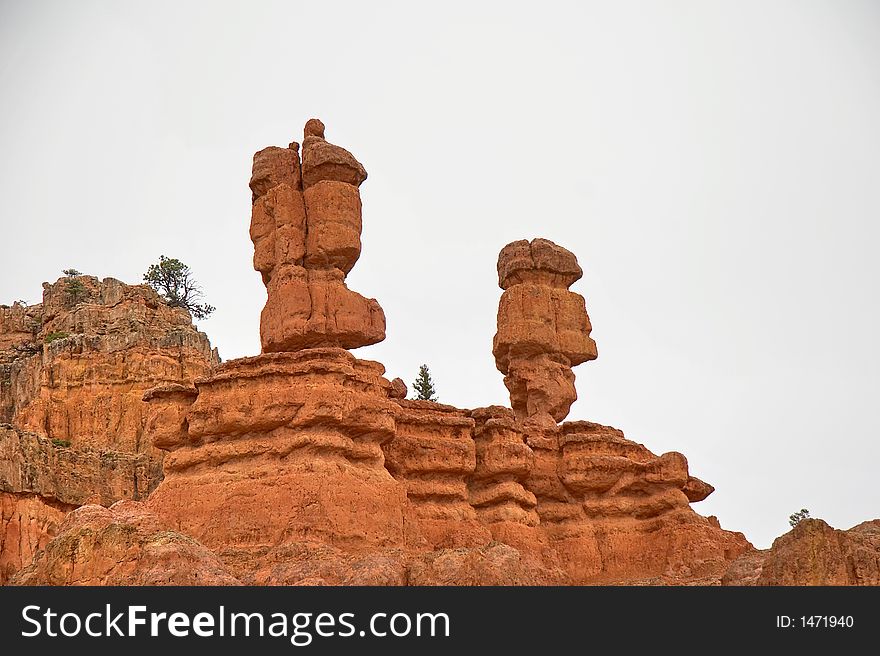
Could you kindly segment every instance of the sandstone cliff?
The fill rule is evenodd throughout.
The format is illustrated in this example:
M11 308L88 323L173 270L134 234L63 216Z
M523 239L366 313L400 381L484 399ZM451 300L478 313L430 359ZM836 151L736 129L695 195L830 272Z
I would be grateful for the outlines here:
M109 278L102 281L90 276L75 276L44 285L42 304L0 307L0 424L0 491L2 495L4 531L0 535L0 583L32 558L34 551L46 545L66 511L86 503L112 504L119 499L144 499L162 478L162 453L144 437L143 391L161 383L190 382L194 377L209 370L219 360L204 334L196 331L187 312L167 306L151 288L131 285Z

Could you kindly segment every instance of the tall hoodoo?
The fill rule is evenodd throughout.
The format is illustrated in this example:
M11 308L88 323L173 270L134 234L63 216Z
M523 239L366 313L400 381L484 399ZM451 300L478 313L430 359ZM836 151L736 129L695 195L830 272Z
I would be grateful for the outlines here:
M264 352L294 351L305 348L324 347L357 348L382 341L385 336L385 316L378 303L348 289L344 280L360 256L362 223L359 185L368 177L364 168L348 151L324 140L324 124L315 118L306 122L301 162L298 143L293 142L288 148L268 147L255 154L250 184L253 200L250 234L255 247L254 268L261 273L269 297L261 317L261 339Z
M505 376L505 384L510 392L511 404L518 420L539 428L553 428L567 416L571 405L577 398L572 367L597 357L596 343L590 338L591 326L583 297L568 288L584 274L574 254L548 240L538 238L531 241L522 240L510 243L500 252L497 266L500 286L504 291L498 308L498 327L493 344L496 366Z
M391 401L391 386L380 363L357 359L346 350L379 342L385 337L385 316L377 302L349 290L344 281L360 255L361 202L358 188L367 173L349 152L325 141L323 123L314 118L306 123L301 160L297 143L256 152L250 186L253 196L250 234L255 247L254 266L262 275L269 296L261 318L262 355L224 362L190 388L165 386L145 395L150 407L149 426L155 447L170 451L165 463L165 478L148 503L167 524L179 527L211 547L241 554L244 561L270 545L280 549L315 541L355 550L402 544L405 487L386 470L382 445L394 437L396 405Z

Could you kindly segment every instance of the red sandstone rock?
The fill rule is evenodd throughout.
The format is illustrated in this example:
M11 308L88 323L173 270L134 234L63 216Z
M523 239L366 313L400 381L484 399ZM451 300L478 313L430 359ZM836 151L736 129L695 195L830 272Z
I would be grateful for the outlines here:
M763 550L753 549L745 552L733 561L729 565L720 580L720 585L752 586L756 585L761 573L764 561L769 550Z
M313 137L324 139L325 135L325 125L320 119L312 118L307 121L304 127L304 138Z
M533 526L538 525L538 517L535 511L536 501L534 494L525 489L522 483L533 469L534 457L532 450L525 442L520 428L515 421L512 413L508 409L495 406L476 410L471 413L476 423L474 438L476 449L476 466L469 484L469 496L471 504L476 508L481 521L491 525L501 522L510 522Z
M407 503L405 514L405 532L407 545L419 548L478 546L485 544L491 539L490 532L478 524L476 513L468 501L467 479L475 469L474 421L465 412L451 406L431 402L401 399L397 401L399 407L395 414L396 431L393 439L383 446L386 467L392 475L406 485Z
M252 176L250 182L254 200L265 194L274 187L284 183L294 190L301 190L302 186L300 162L298 150L299 145L294 142L287 148L283 148L271 146L263 149L254 155Z
M391 398L398 399L405 399L408 393L408 389L405 382L401 378L397 377L391 381L391 388L389 394Z
M880 520L867 521L845 531L834 529L821 519L806 519L798 523L791 531L776 539L769 550L748 552L732 563L722 579L723 585L783 585L787 586L830 585L846 586L861 585L880 586Z
M139 502L121 501L109 508L91 505L83 506L68 515L56 536L36 558L34 563L20 571L12 581L13 585L235 585L239 582L227 572L217 556L191 538L175 532L161 530L156 519Z
M264 352L294 351L307 348L328 347L354 348L380 342L385 338L385 314L375 299L368 299L345 287L343 272L335 268L313 270L295 266L284 266L277 268L268 287L268 299L261 316L261 332Z
M90 276L79 276L44 285L42 304L0 308L0 420L16 424L0 428L0 492L3 496L4 523L0 529L0 580L5 580L32 558L53 536L65 512L85 503L111 504L120 499L144 498L162 479L161 455L144 438L144 390L161 383L172 384L206 373L218 358L204 334L196 331L188 314L163 303L152 289L144 286L129 286L111 278L101 281ZM77 282L77 293L71 293L71 282Z
M44 548L56 534L68 511L74 507L35 494L0 492L0 585L5 584L19 570L30 563L36 553Z
M196 380L197 394L186 412L179 439L162 439L163 448L174 449L165 459L165 478L147 502L169 529L182 530L213 548L233 547L249 549L313 538L355 550L402 545L405 488L386 471L381 444L394 436L394 404L388 397L389 382L382 377L383 367L377 363L359 360L343 349L311 349L294 353L267 354L221 364L211 376ZM151 424L166 426L157 417L177 417L177 399L155 393L149 398ZM168 435L172 431L163 429L158 435Z
M82 449L63 445L64 443L8 426L0 425L0 491L14 494L37 495L48 502L71 507L92 503L109 505L121 499L144 499L156 486L162 478L161 462L151 458L145 453L136 454L105 450Z
M361 247L360 235L362 228L360 195L357 188L343 182L326 180L318 182L308 188L304 193L306 210L309 222L309 229L306 243L305 266L311 268L335 267L347 274L353 267L360 255Z
M41 322L36 338L39 342L37 354L17 358L10 367L7 381L0 385L1 406L12 406L7 420L19 427L82 447L116 450L127 453L145 452L160 457L143 438L143 392L158 384L187 382L209 370L218 359L206 336L193 327L190 316L183 310L167 306L153 290L145 286L130 286L110 278L100 281L90 276L81 276L76 279L85 287L85 297L74 303L68 292L69 278L44 287L44 300L39 309Z
M498 329L493 342L493 351L498 369L505 374L505 383L511 394L511 404L519 420L550 428L567 416L571 405L577 397L571 367L597 357L595 342L589 337L591 326L583 298L567 288L583 274L573 254L547 240L536 239L531 242L521 241L510 243L500 252L498 263L499 284L504 290L498 309Z
M688 475L686 459L680 454L671 453L658 457L641 445L626 439L619 430L589 422L568 422L555 432L547 428L543 434L526 436L535 454L535 463L525 486L535 494L541 524L552 548L572 582L582 584L634 582L645 584L679 584L694 580L716 581L732 560L751 547L742 534L722 530L718 525L691 510L686 492L694 479Z
M302 170L303 184L305 188L324 180L329 180L341 182L357 187L367 178L367 174L363 166L356 160L352 154L343 148L329 143L324 138L324 128L323 123L316 119L311 119L306 125L304 133Z
M15 347L26 345L34 342L41 326L40 306L27 306L20 303L16 303L11 306L0 306L0 362L7 362L13 359L17 354Z
M187 444L189 439L187 434L188 424L187 415L191 406L198 395L198 390L193 386L174 384L149 389L143 396L143 400L148 403L153 402L147 414L146 428L147 434L151 436L153 447L164 450L171 450Z
M582 277L583 273L573 253L549 240L538 238L531 241L523 240L513 242L504 247L500 253L498 263L499 286L505 290L514 285L530 282L565 289Z
M0 530L0 581L10 576L51 539L65 512L83 503L111 504L120 499L145 497L162 479L161 454L145 439L143 391L158 384L174 384L207 372L218 359L204 334L196 331L187 312L165 305L153 290L144 286L129 286L110 278L100 281L87 275L46 284L41 305L0 308L0 421L16 424L0 428L0 491L3 495L4 520Z
M572 403L576 400L575 379L568 360L561 356L542 353L533 357L515 358L508 365L505 383L510 393L511 405L522 420L540 421L543 425L551 428L568 415Z
M489 585L559 585L567 580L562 570L546 568L539 560L505 544L495 543L478 549L466 548L445 550L429 553L411 565L408 579L409 585L456 585L460 586Z
M378 303L347 289L344 277L353 267L361 253L361 202L358 187L367 176L363 168L347 151L324 141L324 125L316 118L306 123L301 172L296 149L269 148L256 154L251 185L254 195L250 233L255 248L254 265L267 287L268 299L261 318L261 339L264 352L294 351L305 348L328 347L354 348L376 343L385 338L385 317Z
M300 265L305 255L306 211L302 192L294 189L289 184L283 183L268 190L256 199L253 205L250 234L255 246L254 267L263 274L264 283L268 283L276 266L287 264Z

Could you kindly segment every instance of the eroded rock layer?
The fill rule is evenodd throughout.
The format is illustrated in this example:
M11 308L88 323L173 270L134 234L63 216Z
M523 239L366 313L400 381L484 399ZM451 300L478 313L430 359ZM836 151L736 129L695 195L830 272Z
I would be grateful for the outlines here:
M149 427L160 439L160 446L171 451L165 460L165 478L147 504L175 530L182 530L213 547L274 545L287 541L314 539L358 549L402 544L405 487L386 470L381 444L393 438L395 405L388 397L389 382L381 376L385 369L378 363L357 359L344 349L328 348L286 353L271 353L221 364L211 376L197 379L187 408L178 388L155 390L147 395L150 411Z
M205 334L195 330L188 312L167 306L150 287L127 285L109 277L102 281L90 276L79 276L44 285L42 304L25 308L29 334L22 331L19 319L0 340L11 345L0 354L0 360L9 363L0 373L0 407L7 409L2 420L75 446L117 450L130 453L147 452L159 456L143 436L143 392L157 384L187 382L207 372L218 360ZM20 317L20 306L1 311Z

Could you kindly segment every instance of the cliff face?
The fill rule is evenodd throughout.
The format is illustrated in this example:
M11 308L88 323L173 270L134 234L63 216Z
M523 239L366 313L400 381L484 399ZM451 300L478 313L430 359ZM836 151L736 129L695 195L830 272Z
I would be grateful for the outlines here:
M463 409L432 402L408 400L402 380L387 381L381 363L356 358L348 349L376 343L385 336L385 315L377 301L347 289L346 278L361 254L361 187L367 173L350 152L326 141L323 124L313 119L306 124L303 143L263 149L253 157L251 232L254 260L269 295L261 317L262 354L218 364L205 337L193 329L186 315L163 305L148 289L86 278L47 285L43 306L10 308L3 318L5 380L0 405L14 424L0 431L0 502L4 503L6 575L18 584L481 585L790 583L877 582L877 523L845 533L806 522L766 553L691 507L713 492L712 486L691 475L686 457L676 451L657 455L617 429L586 421L565 421L577 395L573 368L598 356L584 297L569 289L584 273L573 253L545 239L515 241L501 249L497 267L501 294L493 353L510 395L510 405Z
M75 506L64 504L51 499L44 499L35 494L17 492L13 493L0 491L0 584L5 584L16 572L29 563L40 550L44 549L57 532L65 517Z
M7 408L4 420L21 428L69 442L75 447L106 448L132 453L157 453L143 437L142 392L156 385L191 380L207 371L217 360L204 333L196 332L186 311L166 305L151 288L143 286L130 286L110 278L101 281L89 276L79 276L44 285L43 304L26 308L15 307L4 311L11 315L7 333L0 341L11 344L3 356L9 363L0 398L0 407Z
M42 304L0 307L0 425L0 465L0 492L3 496L4 531L0 543L0 583L32 558L35 549L42 548L55 532L65 512L84 503L111 504L120 499L143 499L162 480L162 453L144 439L144 391L158 384L187 382L210 369L218 360L205 335L195 330L187 312L167 306L152 289L144 286L130 286L109 278L102 281L90 276L75 276L44 285Z

